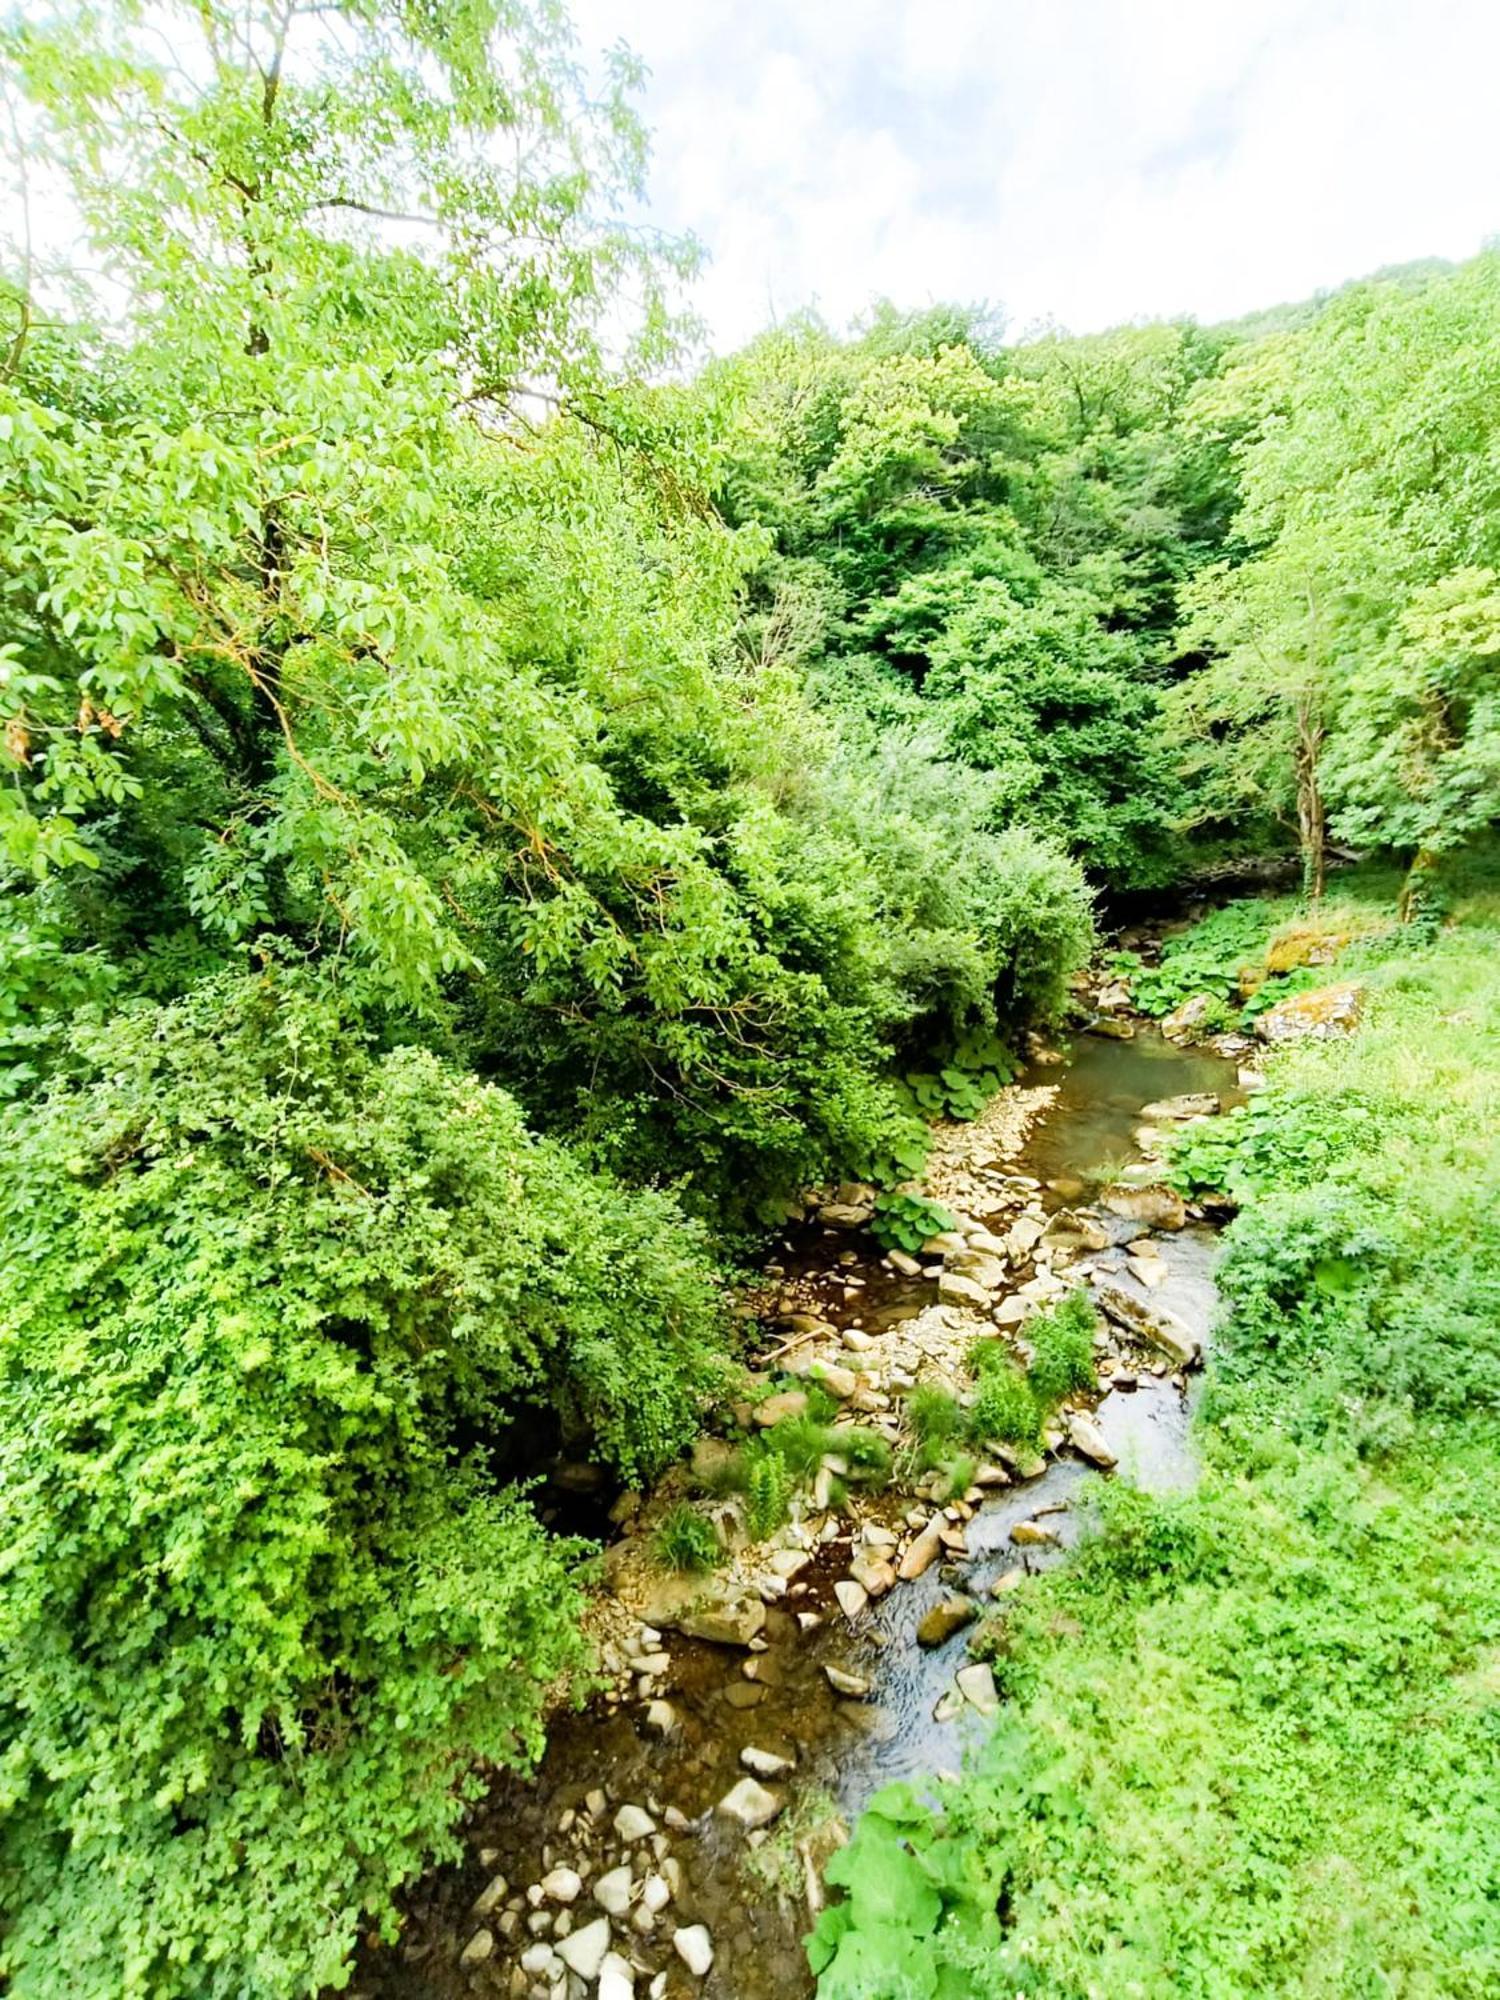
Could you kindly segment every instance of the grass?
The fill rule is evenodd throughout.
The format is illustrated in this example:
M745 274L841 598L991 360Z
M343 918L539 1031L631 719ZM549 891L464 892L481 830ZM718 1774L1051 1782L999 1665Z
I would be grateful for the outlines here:
M668 1570L690 1574L705 1573L716 1566L722 1553L717 1532L712 1522L689 1502L675 1503L662 1517L652 1536L652 1553L659 1566Z
M1005 1704L987 1748L920 1824L932 1874L956 1885L951 1916L921 1923L923 1964L958 1990L1065 2000L1151 2000L1168 1993L1204 2000L1465 2000L1500 1991L1500 1544L1492 1530L1500 1473L1500 897L1495 870L1476 865L1444 883L1456 928L1392 930L1381 884L1340 964L1367 985L1366 1020L1351 1040L1299 1046L1271 1059L1267 1115L1230 1148L1241 1202L1221 1272L1228 1310L1198 1422L1206 1474L1194 1495L1153 1501L1118 1483L1076 1559L1014 1594L986 1634ZM861 1990L868 2000L891 2000L878 1973ZM1358 905L1367 886L1352 881L1338 895Z

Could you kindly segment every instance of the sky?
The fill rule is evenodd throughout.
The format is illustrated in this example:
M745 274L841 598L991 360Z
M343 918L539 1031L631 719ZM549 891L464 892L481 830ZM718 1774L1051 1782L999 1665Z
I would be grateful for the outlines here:
M585 48L625 41L651 68L642 108L656 135L646 211L658 226L698 236L711 259L691 298L720 352L808 304L841 328L882 296L910 308L950 299L999 307L1013 337L1052 323L1082 332L1134 319L1188 314L1207 321L1302 297L1389 264L1426 256L1463 258L1500 233L1500 0L948 0L572 0Z

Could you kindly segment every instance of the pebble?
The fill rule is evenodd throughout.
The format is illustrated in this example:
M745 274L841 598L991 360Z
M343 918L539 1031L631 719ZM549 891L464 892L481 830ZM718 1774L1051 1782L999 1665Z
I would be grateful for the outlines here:
M581 1892L583 1884L580 1876L573 1868L563 1866L553 1869L543 1879L541 1886L544 1896L555 1903L572 1904Z
M742 1748L739 1760L743 1767L759 1778L774 1779L784 1777L795 1768L795 1759L751 1745Z
M487 1961L492 1955L494 1948L494 1937L488 1928L480 1928L470 1939L460 1955L460 1965L476 1965Z
M589 1983L597 1978L610 1945L611 1934L609 1917L602 1916L562 1940L557 1947L557 1952L569 1969Z
M598 1879L593 1888L593 1899L611 1916L623 1915L630 1905L632 1886L632 1871L628 1864L612 1869Z
M674 1732L679 1724L678 1714L670 1702L660 1698L651 1700L647 1708L645 1720L646 1727L656 1734L666 1736Z
M825 1675L834 1691L851 1699L866 1699L871 1691L871 1682L865 1677L829 1663L824 1663Z
M656 1822L639 1806L625 1803L615 1814L613 1822L614 1830L623 1841L632 1842L648 1837L656 1831Z
M841 1609L850 1623L856 1622L866 1609L869 1602L869 1593L862 1584L849 1577L835 1583L834 1592Z
M672 1891L666 1879L659 1873L647 1877L642 1889L641 1906L654 1917L672 1901Z
M604 1959L600 1969L596 2000L633 2000L635 1989L634 1971L629 1962L618 1954L611 1952Z
M504 1899L508 1891L508 1884L504 1875L496 1875L475 1900L472 1906L472 1912L477 1916L488 1916Z
M521 1954L520 1965L523 1971L534 1976L551 1977L559 1962L550 1944L540 1942L530 1946Z
M957 1687L967 1701L984 1716L992 1716L998 1712L1000 1704L992 1670L988 1663L971 1663L958 1671L955 1677Z
M678 1955L690 1973L699 1978L706 1976L714 1961L712 1941L707 1927L700 1924L677 1929L674 1933L672 1941Z
M718 1803L717 1810L721 1815L735 1820L746 1829L755 1829L766 1825L780 1813L783 1803L780 1797L763 1786L753 1777L747 1776L739 1781Z

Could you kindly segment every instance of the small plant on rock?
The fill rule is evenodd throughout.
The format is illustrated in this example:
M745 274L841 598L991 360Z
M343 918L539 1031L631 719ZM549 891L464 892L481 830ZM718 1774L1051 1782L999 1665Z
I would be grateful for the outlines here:
M956 1227L956 1217L946 1208L921 1196L898 1192L882 1194L877 1200L871 1231L887 1249L900 1249L909 1254L917 1252L928 1239Z
M688 1501L676 1503L665 1513L656 1527L652 1540L652 1552L661 1567L682 1573L703 1573L715 1567L721 1556L719 1537L713 1523Z

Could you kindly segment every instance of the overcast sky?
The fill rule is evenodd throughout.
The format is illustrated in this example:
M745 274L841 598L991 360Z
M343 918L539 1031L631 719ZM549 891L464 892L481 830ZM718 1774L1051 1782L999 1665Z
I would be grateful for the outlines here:
M1016 334L1047 320L1082 332L1133 318L1189 313L1208 320L1298 297L1393 262L1429 255L1463 258L1500 230L1500 0L725 0L573 0L586 47L624 39L652 68L643 110L656 135L649 214L670 231L692 230L711 254L694 300L721 350L809 302L841 326L881 295L911 307L947 298L997 304Z

